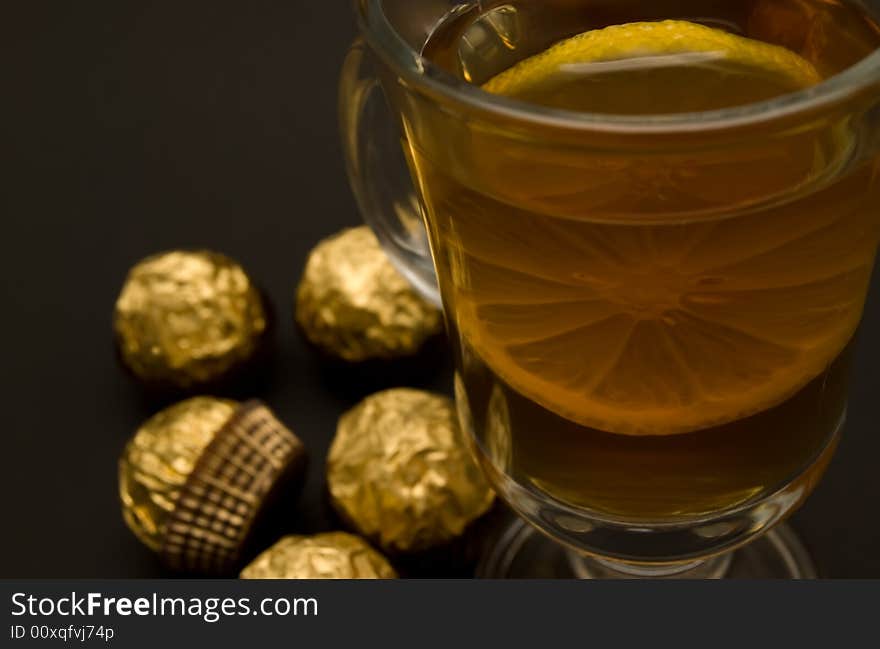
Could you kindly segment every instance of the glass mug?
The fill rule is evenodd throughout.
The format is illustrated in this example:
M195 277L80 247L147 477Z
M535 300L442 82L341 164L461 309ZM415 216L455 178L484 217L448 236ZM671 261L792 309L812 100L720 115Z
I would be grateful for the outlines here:
M361 32L343 67L340 115L349 175L360 209L399 269L428 297L443 305L456 362L455 391L461 422L493 487L521 518L504 531L480 568L484 576L672 577L815 576L809 558L782 522L815 487L834 451L845 418L848 366L872 271L880 229L877 120L880 95L880 53L873 54L814 88L759 103L705 113L635 116L565 112L488 94L422 56L438 24L470 14L467 30L451 50L476 84L491 77L517 47L539 52L561 35L534 28L536 14L587 5L577 0L463 3L440 0L360 0L355 4ZM619 2L614 7L630 21L639 19L643 2ZM670 3L684 16L691 2Z

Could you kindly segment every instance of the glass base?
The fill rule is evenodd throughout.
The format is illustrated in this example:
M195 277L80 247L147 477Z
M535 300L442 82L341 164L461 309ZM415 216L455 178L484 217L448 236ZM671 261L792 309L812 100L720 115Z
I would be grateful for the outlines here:
M504 528L495 544L486 552L477 569L477 578L548 579L666 578L681 579L710 579L723 578L746 579L816 579L817 573L809 555L788 525L780 525L739 550L706 560L678 566L654 568L626 566L624 572L613 562L582 556L542 534L522 520L514 519Z

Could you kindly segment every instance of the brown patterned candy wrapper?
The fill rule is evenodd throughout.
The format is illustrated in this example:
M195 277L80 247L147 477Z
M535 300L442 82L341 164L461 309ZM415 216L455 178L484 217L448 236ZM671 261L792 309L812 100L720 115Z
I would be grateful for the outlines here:
M159 554L167 566L182 572L215 575L231 575L237 566L257 520L282 486L288 485L305 463L305 450L298 438L277 419L266 406L256 400L243 403L198 396L179 403L157 414L142 426L125 448L119 465L120 493L125 521L139 539Z
M185 390L190 388L216 384L249 364L263 347L270 319L266 303L250 278L237 262L217 252L176 250L151 256L135 265L129 273L115 304L113 324L119 355L123 363L139 381L153 388Z
M370 396L341 417L327 460L327 479L331 503L345 522L390 553L418 553L447 544L462 536L470 524L487 512L495 497L466 446L452 400L444 396L411 389L392 389Z
M362 226L346 230L321 242L310 254L296 294L296 322L308 340L327 355L351 363L379 360L389 360L412 356L419 352L426 342L443 332L441 310L420 296L392 264L369 227Z
M240 577L244 579L393 579L397 577L396 571L386 559L361 538L344 532L331 532L308 536L287 535L261 554L242 570Z

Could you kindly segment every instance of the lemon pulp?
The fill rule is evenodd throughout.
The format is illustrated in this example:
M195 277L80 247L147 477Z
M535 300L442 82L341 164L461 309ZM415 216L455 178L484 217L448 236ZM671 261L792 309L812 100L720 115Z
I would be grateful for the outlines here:
M510 208L506 224L476 208L438 233L459 249L460 259L451 270L457 325L470 346L506 383L551 411L591 428L628 435L664 435L684 433L730 422L770 408L796 393L829 365L850 340L858 323L873 258L874 221L855 194L833 193L804 211L795 207L705 223L657 224L606 224L564 219ZM670 21L621 25L582 34L522 62L486 83L485 90L556 106L589 111L606 105L613 112L662 112L663 108L703 110L766 98L814 84L821 79L811 64L788 50L691 23ZM617 65L590 72L590 65L636 59L641 65ZM615 173L599 164L600 182ZM577 200L578 192L568 191L559 200Z

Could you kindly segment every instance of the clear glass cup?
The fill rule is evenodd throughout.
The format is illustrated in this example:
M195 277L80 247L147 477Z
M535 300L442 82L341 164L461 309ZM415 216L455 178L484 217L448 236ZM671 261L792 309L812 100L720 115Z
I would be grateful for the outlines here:
M361 210L397 266L422 293L443 306L457 367L455 387L460 419L495 490L520 517L501 533L480 569L485 576L654 577L815 576L809 557L782 521L811 493L831 458L845 420L848 367L880 236L877 121L880 96L880 52L813 88L765 102L713 112L645 117L573 113L530 105L483 91L443 71L420 54L441 19L479 5L441 0L361 0L355 3L361 34L345 61L340 90L340 120L350 179ZM479 22L468 47L516 48L527 3L483 2L487 19Z

